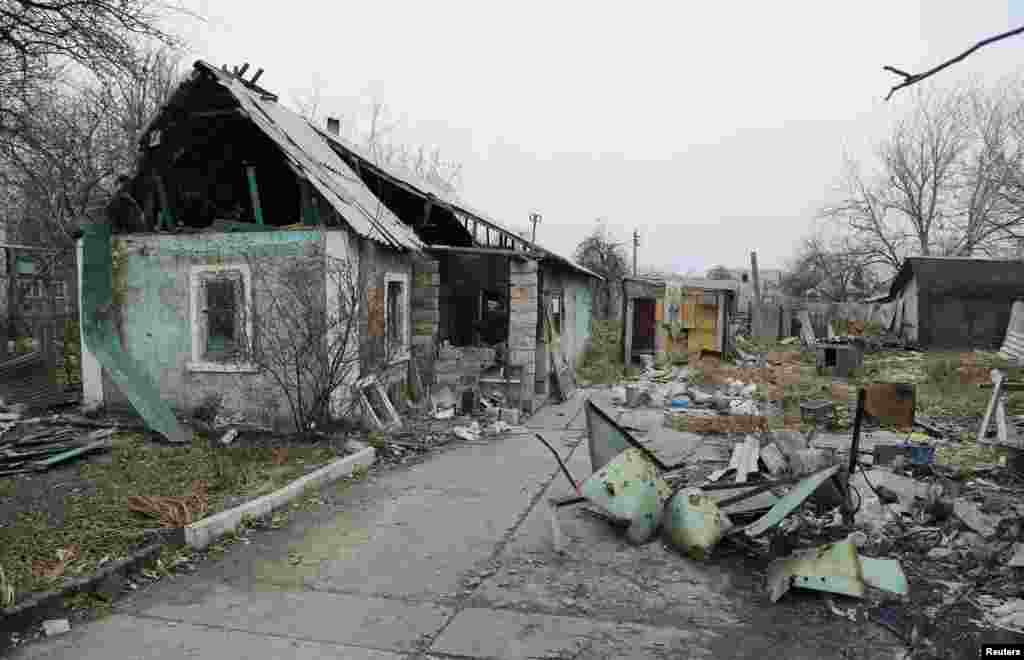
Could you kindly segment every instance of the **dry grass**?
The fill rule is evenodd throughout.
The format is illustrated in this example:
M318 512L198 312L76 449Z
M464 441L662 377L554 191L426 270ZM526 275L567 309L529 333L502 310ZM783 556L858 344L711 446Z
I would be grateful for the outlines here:
M68 477L81 485L59 501L63 520L56 525L43 505L16 513L13 521L0 528L0 564L5 574L0 580L0 598L6 588L13 589L19 602L35 591L53 586L61 578L91 573L99 563L121 559L145 542L145 531L161 524L176 526L222 510L226 504L258 495L282 486L316 466L337 458L339 452L327 446L290 446L284 455L269 447L221 446L214 440L199 439L187 446L158 445L136 434L114 435L110 461L83 461L69 468ZM0 484L14 481L5 477Z

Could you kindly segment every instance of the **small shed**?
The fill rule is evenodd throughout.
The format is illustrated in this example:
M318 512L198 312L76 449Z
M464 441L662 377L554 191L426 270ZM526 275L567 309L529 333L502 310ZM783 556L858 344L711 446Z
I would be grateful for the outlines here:
M892 321L894 332L906 340L927 348L998 349L1004 339L1014 300L1024 297L1024 261L953 257L911 257L906 259L892 283L886 302L896 303Z
M631 364L634 358L646 354L661 359L673 354L695 352L705 349L724 352L729 350L729 328L735 309L736 288L733 282L677 278L659 279L625 278L623 282L624 354L627 364Z

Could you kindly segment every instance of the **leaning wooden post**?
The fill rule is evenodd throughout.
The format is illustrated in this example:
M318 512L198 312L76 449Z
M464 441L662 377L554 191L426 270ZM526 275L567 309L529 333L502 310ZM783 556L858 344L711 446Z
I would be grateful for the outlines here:
M256 169L254 164L245 164L245 168L247 177L250 196L256 222L259 226L264 224L264 218L260 200L256 176Z

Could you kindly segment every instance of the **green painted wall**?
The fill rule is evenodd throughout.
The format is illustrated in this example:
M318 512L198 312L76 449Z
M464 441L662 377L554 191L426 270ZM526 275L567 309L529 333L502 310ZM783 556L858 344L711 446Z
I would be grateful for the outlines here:
M114 267L114 298L122 300L118 325L125 350L158 387L164 400L179 410L191 410L211 394L222 394L226 408L243 412L250 421L271 424L288 421L288 407L270 377L261 374L192 372L187 367L191 357L190 277L192 267L198 265L248 265L252 272L254 289L259 289L261 273L273 276L274 270L323 249L324 233L314 230L250 232L166 236L156 234L119 237L113 253L124 255ZM125 397L105 378L105 400L114 405L124 402ZM266 301L254 292L253 301L258 314Z

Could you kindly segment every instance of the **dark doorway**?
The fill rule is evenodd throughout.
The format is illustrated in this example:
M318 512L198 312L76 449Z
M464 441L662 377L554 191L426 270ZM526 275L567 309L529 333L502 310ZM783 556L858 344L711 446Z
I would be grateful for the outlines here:
M633 335L632 348L633 352L653 352L655 348L655 300L648 298L637 298L634 303Z

